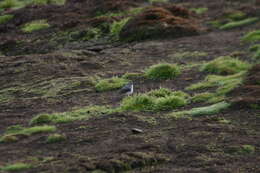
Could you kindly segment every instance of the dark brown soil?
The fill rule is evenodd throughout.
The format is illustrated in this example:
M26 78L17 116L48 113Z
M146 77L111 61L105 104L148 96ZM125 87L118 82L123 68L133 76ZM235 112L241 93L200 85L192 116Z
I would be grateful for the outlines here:
M186 26L190 26L197 22L207 29L198 35L189 36L189 30L185 30L185 37L150 40L139 42L124 43L120 42L110 43L103 41L56 40L52 42L51 38L64 31L81 31L86 27L114 21L117 17L96 19L93 13L96 9L112 12L138 6L147 5L146 1L115 1L86 1L72 0L67 2L65 6L33 6L7 12L14 14L15 18L6 24L0 26L0 58L0 136L4 135L7 128L13 125L29 126L29 121L39 113L48 113L69 111L73 109L93 105L105 105L115 107L119 105L124 96L118 94L118 91L96 92L92 82L98 77L103 78L123 75L128 72L133 73L141 73L149 66L160 62L175 63L182 65L207 61L226 55L234 55L238 58L250 61L249 44L241 44L240 38L247 32L260 28L260 23L226 31L221 31L210 26L208 22L219 18L223 19L222 15L228 10L255 8L254 1L236 1L188 0L184 2L179 0L171 0L171 6L166 6L159 3L145 12L157 16L158 11L163 12L163 20L171 24L172 19L183 22ZM244 98L243 103L211 116L203 116L190 119L171 119L166 116L169 112L131 112L117 113L75 122L60 124L52 124L58 128L57 133L66 135L66 140L59 143L46 144L47 133L37 134L27 137L22 136L19 141L12 143L0 143L0 167L19 162L33 164L33 168L20 172L29 173L64 173L93 172L99 170L106 172L123 172L128 171L134 173L169 173L173 172L186 173L234 173L238 172L249 173L260 173L260 113L259 109L243 106L248 103L246 98L250 98L255 103L259 103L259 65L256 65L249 73L244 85L236 89L230 96L230 100L240 98ZM200 72L196 66L186 69L175 80L159 81L148 80L142 77L134 78L135 92L142 93L162 87L184 91L185 87L203 80L207 74ZM29 34L22 33L18 28L30 20L47 19L52 27L48 29ZM205 52L206 56L179 59L175 53L195 51ZM184 9L205 7L209 10L203 15L196 15ZM250 145L256 149L253 153L242 152L245 145ZM191 104L179 110L208 105L204 104ZM135 134L131 131L135 128L142 129L143 133ZM172 5L178 5L177 15L171 9L177 7ZM189 91L189 95L195 95L196 91ZM182 4L185 8L179 8Z

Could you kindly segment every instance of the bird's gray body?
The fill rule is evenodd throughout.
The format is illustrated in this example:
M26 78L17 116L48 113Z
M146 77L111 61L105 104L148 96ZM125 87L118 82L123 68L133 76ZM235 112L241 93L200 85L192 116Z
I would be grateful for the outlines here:
M121 93L125 94L129 96L130 95L134 92L133 84L134 83L130 82L129 83L122 88L121 87L120 93Z

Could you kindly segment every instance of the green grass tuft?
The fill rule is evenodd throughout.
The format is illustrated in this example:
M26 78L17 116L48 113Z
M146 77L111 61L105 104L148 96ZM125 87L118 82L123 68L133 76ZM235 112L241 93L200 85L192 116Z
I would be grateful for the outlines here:
M103 79L97 82L97 84L95 86L96 90L100 92L112 90L118 89L122 87L130 81L128 80L123 78L113 77L114 78L104 79Z
M18 141L17 135L18 136L30 136L34 134L43 133L53 132L56 131L56 127L54 126L49 126L46 125L42 126L37 126L26 128L19 126L14 127L10 128L7 129L6 134L1 137L0 138L0 142L5 142L3 143L10 142L14 142Z
M102 116L100 115L109 114L118 111L104 106L89 106L89 107L78 109L73 111L60 113L46 114L40 114L33 118L32 119L30 122L31 125L45 123L66 123L75 121L80 120L87 120L93 117Z
M0 170L5 171L14 172L26 170L31 168L32 166L28 164L22 163L17 163L9 165L8 165L4 167L0 168Z
M208 10L209 9L205 7L201 7L199 8L191 8L190 10L194 12L199 15L206 13Z
M113 22L110 27L110 35L113 39L117 40L119 39L119 35L122 29L129 20L131 18L126 18L122 19L123 20Z
M239 27L247 26L248 25L253 24L259 21L259 18L255 17L251 17L251 18L244 19L239 21L233 21L223 25L218 28L222 30L227 30Z
M20 2L16 0L3 0L5 1L1 1L0 4L0 9L4 9L13 8L19 6L20 6Z
M245 19L247 15L245 15L247 14L241 11L235 11L233 12L228 14L227 17L228 18L232 20L236 20L234 21Z
M36 126L28 128L24 128L24 129L15 133L16 134L23 134L30 135L39 133L43 133L52 132L56 131L56 127L54 126L44 125L42 126Z
M32 33L30 32L42 30L50 27L50 25L48 24L46 20L37 20L33 21L24 25L22 28L22 31L28 33Z
M251 145L243 145L242 144L241 153L248 154L254 154L255 152L255 147Z
M202 64L201 71L203 71L218 74L225 74L223 75L229 74L233 74L238 73L242 71L248 70L248 69L252 66L248 63L235 58L233 58L229 56L222 56L203 65Z
M136 95L124 98L121 104L121 110L130 111L157 111L172 110L185 105L188 103L188 94L185 93L180 91L175 92L171 91L165 88L161 88L157 90L153 90L147 93L141 94Z
M27 4L42 5L52 4L61 5L65 4L66 0L32 0L27 3Z
M200 102L205 102L214 97L215 95L215 93L204 92L204 93L195 94L191 99L191 101L195 103Z
M61 142L66 140L66 136L59 134L52 134L50 135L49 135L46 142L49 143L56 143Z
M199 116L208 115L216 114L228 108L231 104L224 101L222 102L221 102L208 106L196 108L191 109L191 110L176 112L174 112L168 115L171 117L177 118L185 116L191 116L195 117Z
M161 80L172 79L178 76L181 72L180 67L179 68L176 64L160 63L162 64L158 64L151 66L145 71L145 75L147 78L156 80L157 79Z
M0 24L3 24L7 22L13 18L15 16L13 15L4 15L0 16Z
M242 37L242 41L247 42L255 42L260 41L260 30L256 30L254 31L248 32L246 35Z
M235 88L241 84L242 84L244 76L245 76L246 72L242 72L232 75L225 76L213 75L208 75L204 81L194 84L184 89L189 90L196 90L208 88L215 87L217 87L216 94L218 95L222 95L226 94L231 91Z

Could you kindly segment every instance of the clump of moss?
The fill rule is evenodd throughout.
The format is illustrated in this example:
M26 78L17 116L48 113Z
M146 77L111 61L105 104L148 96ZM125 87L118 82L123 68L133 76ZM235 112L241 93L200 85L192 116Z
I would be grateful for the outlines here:
M246 35L242 37L242 41L247 42L255 42L260 41L260 30L256 30L254 31L248 32Z
M129 81L129 80L122 78L114 77L112 78L99 80L95 86L96 90L100 92L105 91L113 90L118 89L122 87L128 83Z
M124 110L129 111L127 110L136 111L159 111L177 109L175 108L181 107L187 104L188 102L188 96L187 94L180 91L176 92L170 91L171 90L164 88L162 88L157 90L153 90L147 93L135 95L133 96L124 98L121 104L121 109Z
M49 135L46 142L49 143L56 143L61 142L66 140L66 136L59 134L52 134L50 135Z
M233 58L229 56L222 56L205 64L201 67L201 71L203 71L218 74L225 74L223 75L229 74L233 74L238 73L242 71L248 70L251 66L249 63L245 62L235 58Z
M225 24L219 27L220 29L225 30L231 29L239 27L247 26L248 25L253 24L259 21L259 18L255 17L250 17L252 18L249 18L237 21L233 21Z
M14 172L26 170L31 168L32 166L28 164L22 163L17 163L9 165L8 165L4 167L0 168L0 170L5 171Z
M4 15L0 16L0 24L3 24L7 22L13 18L15 16L13 15Z
M178 76L181 72L180 67L179 67L175 64L161 63L159 64L158 64L151 66L145 71L145 75L147 78L157 80L157 79L161 80L172 79Z
M252 52L254 52L253 59L257 60L260 59L260 44L256 44L252 46L248 49Z
M72 111L60 113L46 114L40 114L33 118L32 119L30 122L31 125L37 124L48 123L66 123L78 120L87 120L93 117L95 117L106 114L110 114L117 111L117 110L112 109L104 106L90 106L88 107L79 109Z
M42 30L50 27L50 26L47 22L46 20L36 20L34 21L33 21L24 25L22 28L22 31L28 33L30 33L36 31Z
M224 101L222 102L221 102L208 106L196 108L191 109L191 110L176 112L174 112L168 115L171 117L177 118L185 116L192 116L194 117L206 115L211 115L216 114L228 108L231 104Z

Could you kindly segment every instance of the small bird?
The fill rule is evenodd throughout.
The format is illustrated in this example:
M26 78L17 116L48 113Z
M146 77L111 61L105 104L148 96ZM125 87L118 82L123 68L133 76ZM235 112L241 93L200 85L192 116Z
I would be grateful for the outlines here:
M120 89L120 93L126 94L128 96L132 94L133 94L134 90L133 82L132 81L130 82Z

